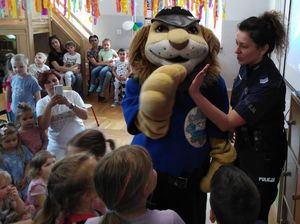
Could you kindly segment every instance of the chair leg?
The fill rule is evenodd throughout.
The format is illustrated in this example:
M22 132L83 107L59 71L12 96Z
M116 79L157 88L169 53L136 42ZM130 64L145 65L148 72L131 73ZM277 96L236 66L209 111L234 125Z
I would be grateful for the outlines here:
M98 127L99 127L99 123L96 115L94 111L93 107L91 107L92 112L96 121Z

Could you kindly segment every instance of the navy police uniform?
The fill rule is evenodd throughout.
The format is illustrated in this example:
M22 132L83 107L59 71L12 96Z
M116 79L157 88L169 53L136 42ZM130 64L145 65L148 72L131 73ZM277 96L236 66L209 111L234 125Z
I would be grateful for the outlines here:
M235 146L238 153L237 166L247 173L256 185L260 193L261 199L261 207L259 219L267 222L270 207L275 199L277 194L277 186L286 157L287 149L287 145L286 136L284 130L284 120L285 98L286 87L282 77L272 60L267 56L258 64L253 66L245 65L241 66L239 73L234 82L231 99L231 106L246 122L246 124L237 128Z

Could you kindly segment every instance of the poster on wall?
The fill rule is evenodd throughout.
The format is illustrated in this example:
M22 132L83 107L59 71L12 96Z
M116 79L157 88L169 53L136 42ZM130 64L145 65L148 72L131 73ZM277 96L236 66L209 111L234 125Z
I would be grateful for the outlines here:
M299 27L300 15L299 11L300 9L300 1L298 0L292 0L290 6L289 26L288 29L289 44L289 48L287 52L285 66L285 75L284 75L286 80L294 90L300 90L300 25Z

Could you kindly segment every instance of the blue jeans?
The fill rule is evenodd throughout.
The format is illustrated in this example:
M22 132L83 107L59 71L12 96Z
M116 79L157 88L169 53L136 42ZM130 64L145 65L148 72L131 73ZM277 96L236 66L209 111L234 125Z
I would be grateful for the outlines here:
M99 87L100 91L98 92L102 93L104 92L108 84L108 83L105 82L106 79L107 81L106 76L110 76L109 75L111 76L111 68L109 66L105 66L103 67L102 68L100 72L100 77L98 89ZM110 79L109 80L110 82Z
M83 83L82 74L80 73L76 74L73 74L72 79L72 89L77 92L78 92L81 97L83 97Z
M92 69L91 73L91 77L90 84L96 84L96 78L100 76L100 73L101 69L105 66L99 66L95 67L94 69Z

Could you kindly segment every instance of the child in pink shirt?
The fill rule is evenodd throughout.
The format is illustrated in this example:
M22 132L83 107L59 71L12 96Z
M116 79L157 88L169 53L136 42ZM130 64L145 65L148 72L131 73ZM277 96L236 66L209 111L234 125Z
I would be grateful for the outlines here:
M24 103L20 103L17 108L16 115L16 120L20 127L18 128L20 138L22 143L29 148L33 155L40 151L41 150L46 150L47 148L48 142L48 138L45 132L35 125L35 117L31 107L28 104Z

